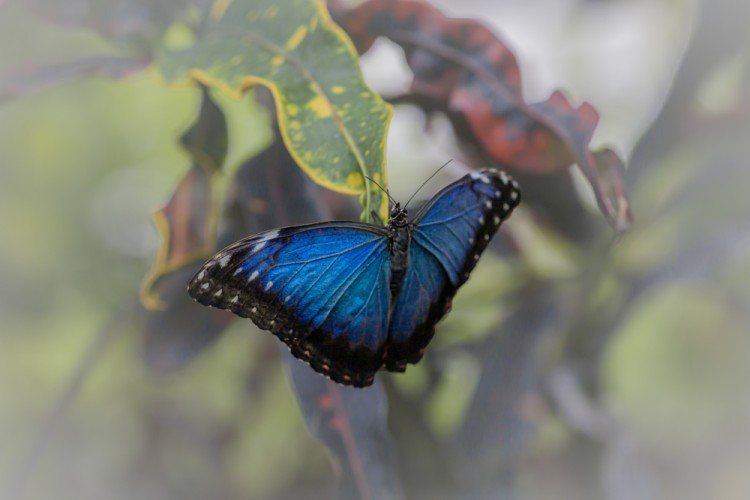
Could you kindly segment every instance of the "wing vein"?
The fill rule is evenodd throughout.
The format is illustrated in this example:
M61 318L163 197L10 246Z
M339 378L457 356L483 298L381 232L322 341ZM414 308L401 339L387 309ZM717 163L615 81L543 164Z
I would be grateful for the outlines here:
M446 225L446 227L451 234L456 238L457 243L461 244L461 237L456 233L452 227L452 225Z
M348 248L340 252L328 254L318 257L306 260L287 262L275 265L274 268L278 268L293 265L305 265L332 257L339 257L359 248L366 246L378 241L377 239L373 239L367 241Z
M451 277L451 270L447 268L444 262L452 262L452 257L448 254L425 233L417 230L416 232L423 237L430 243L430 247L421 243L417 237L413 241L417 243L421 247L436 259L440 265L446 272ZM434 246L434 250L430 248ZM463 262L459 262L461 265Z
M475 206L469 208L450 217L443 219L425 223L419 223L417 227L425 227L438 224L442 224L447 222L464 216L470 212L478 208Z
M369 305L375 290L380 288L380 284L376 286L371 288L370 293L367 299L357 313L351 320L347 326L346 330L342 333L348 332L352 324L354 324L356 319L360 317L362 313L366 310L368 305ZM368 263L368 266L372 263Z
M342 288L347 289L358 279L365 270L369 268L376 259L370 259L380 245L376 245L370 253L362 260L363 265L359 266L359 269L355 269L352 273L348 275L346 279L341 281L343 282L338 285L333 295L337 294ZM325 316L320 322L321 325L327 320L333 310L344 295L343 293L337 296L332 306L328 308L328 311ZM352 277L356 271L357 272L356 276Z

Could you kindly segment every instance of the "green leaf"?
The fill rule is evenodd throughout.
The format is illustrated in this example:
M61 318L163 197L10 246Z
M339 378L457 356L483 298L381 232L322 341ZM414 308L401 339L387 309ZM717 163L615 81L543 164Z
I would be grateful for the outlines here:
M361 194L365 220L373 208L386 220L388 212L388 201L378 187L364 177L368 176L385 186L385 141L392 110L378 95L366 86L359 68L357 53L345 33L331 20L323 2L306 0L236 0L215 3L211 21L192 47L178 52L164 52L158 59L160 69L167 80L174 81L188 78L221 89L230 95L239 98L245 90L257 84L267 87L274 96L283 140L298 165L318 184L344 194Z

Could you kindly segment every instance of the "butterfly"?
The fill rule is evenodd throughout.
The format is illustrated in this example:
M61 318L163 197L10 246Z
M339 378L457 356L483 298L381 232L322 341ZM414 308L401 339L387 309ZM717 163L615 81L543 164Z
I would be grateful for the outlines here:
M202 304L228 310L242 317L250 318L261 329L269 330L287 345L294 355L310 364L313 369L339 383L359 387L371 385L376 372L383 367L389 371L404 372L407 364L419 362L434 333L436 324L450 309L452 299L460 286L465 283L491 238L521 200L518 184L502 171L484 170L469 174L444 188L425 204L410 222L406 208L394 203L386 226L356 222L334 221L287 227L260 233L241 240L220 251L202 266L187 286L190 295Z

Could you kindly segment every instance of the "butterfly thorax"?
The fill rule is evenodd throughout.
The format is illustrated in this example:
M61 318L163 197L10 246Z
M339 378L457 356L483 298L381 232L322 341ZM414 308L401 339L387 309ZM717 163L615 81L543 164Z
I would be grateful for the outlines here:
M406 272L408 267L408 254L411 241L411 227L408 220L406 209L401 209L399 204L397 203L391 212L388 223L389 237L390 263L391 274L390 275L390 291L392 300L396 298L400 290Z

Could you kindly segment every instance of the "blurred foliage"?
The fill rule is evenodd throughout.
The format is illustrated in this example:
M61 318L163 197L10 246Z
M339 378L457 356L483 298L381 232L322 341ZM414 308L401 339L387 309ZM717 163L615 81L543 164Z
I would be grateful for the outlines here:
M743 384L749 375L750 214L745 193L750 153L750 45L743 29L729 29L748 18L742 7L725 0L700 3L683 60L660 61L677 69L671 91L648 114L655 117L631 153L626 178L635 218L634 227L616 242L603 220L589 215L566 171L558 177L525 179L521 189L538 194L495 245L458 296L425 359L402 375L384 376L377 398L387 398L389 441L397 456L377 472L396 470L407 498L588 498L741 499L748 491L750 399ZM318 393L299 391L299 383L325 380L280 356L276 340L245 322L232 322L218 335L178 347L174 359L148 358L149 341L172 341L152 334L167 324L146 317L138 305L138 291L158 245L149 215L168 200L194 160L178 142L198 117L202 93L195 88L167 89L143 72L116 81L97 77L45 85L46 91L2 103L0 114L0 225L7 231L0 243L1 340L0 361L0 497L25 482L27 498L329 498L336 470L316 436L331 446L299 395ZM143 22L148 37L136 36L118 21L86 32L39 19L19 2L0 2L0 74L78 57L147 53L174 16ZM260 224L289 224L292 210L277 213L249 202L259 197L259 167L246 162L262 150L280 165L264 96L235 103L213 93L227 120L229 141L222 188L238 180L225 205L258 210ZM356 217L357 206L298 179L311 204L308 215ZM566 15L577 22L590 17L605 28L625 7L619 2L580 2ZM393 179L415 186L425 175L391 157ZM598 105L604 124L640 111ZM630 83L613 77L598 82L615 95ZM79 384L61 413L53 409L78 376ZM189 9L205 9L200 3L174 2L187 8L186 25L197 26ZM664 8L682 12L689 3L674 2ZM557 43L565 45L566 27L559 26ZM384 462L388 451L365 456ZM676 44L652 34L654 44ZM275 189L272 175L262 185ZM219 239L243 236L220 232Z

